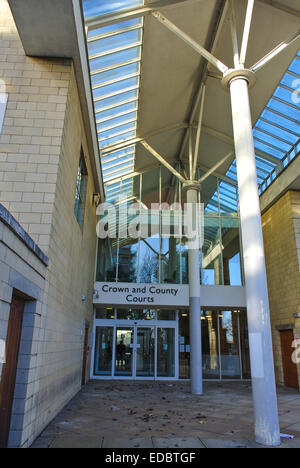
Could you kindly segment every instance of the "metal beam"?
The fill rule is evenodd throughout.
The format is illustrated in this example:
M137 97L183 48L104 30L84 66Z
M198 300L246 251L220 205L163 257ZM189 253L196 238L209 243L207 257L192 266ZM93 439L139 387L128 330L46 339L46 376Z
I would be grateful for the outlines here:
M202 89L199 118L197 131L196 138L195 148L193 165L192 176L191 180L194 180L196 172L196 168L198 160L199 148L200 144L201 130L203 119L204 107L206 88L204 84L203 83Z
M134 138L118 144L109 146L101 150L102 157L104 155L105 155L109 154L113 152L121 150L121 149L129 147L138 143L144 140L160 134L162 133L174 131L186 128L190 127L189 126L189 124L185 123L180 123L178 124L177 124L162 128L149 133L149 134L145 135L141 137Z
M262 68L267 64L274 58L298 39L300 38L300 29L296 32L285 41L281 43L255 64L251 67L250 67L252 71L256 72Z
M246 15L244 30L241 48L240 57L240 65L243 66L245 65L246 57L248 46L249 37L250 33L250 29L253 15L254 4L254 0L248 0L247 10Z
M219 171L215 171L210 175L213 175L227 182L232 185L237 186L237 181L233 179L232 178L218 172ZM200 170L205 171L203 172L208 172L211 170L208 167L202 164L199 164L198 166Z
M214 29L211 36L210 43L205 48L211 48L211 51L213 54L216 49L222 30L224 24L227 19L227 16L229 8L229 2L225 1L227 2L223 3L221 11L218 16L218 21L215 22ZM192 108L190 117L189 122L191 126L193 124L194 120L201 96L202 88L202 83L205 83L206 79L209 74L215 77L222 79L223 75L221 74L212 72L208 70L209 63L205 60L204 65L199 81L199 87L195 98L192 104ZM188 139L189 132L186 130L184 137L180 150L178 157L179 160L181 160L184 154Z
M186 181L186 179L169 164L161 155L144 140L140 141L140 143L163 165L174 175L182 182L185 183Z
M240 60L238 43L237 32L236 13L235 11L234 0L230 0L230 16L231 32L233 48L234 56L234 64L235 68L239 68L240 64Z
M220 71L224 74L229 70L229 68L208 51L180 29L163 15L159 11L155 11L151 13L153 16L170 30L183 40L183 41L189 45L197 52Z
M201 183L205 180L212 174L214 173L216 169L217 169L221 166L227 161L234 158L234 153L233 151L231 152L223 158L210 169L205 175L200 178L199 182Z

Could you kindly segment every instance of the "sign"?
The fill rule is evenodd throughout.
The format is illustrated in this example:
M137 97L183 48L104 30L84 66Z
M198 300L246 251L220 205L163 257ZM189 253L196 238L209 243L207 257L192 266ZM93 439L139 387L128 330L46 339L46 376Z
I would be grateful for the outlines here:
M125 283L115 283L95 282L94 302L95 305L109 306L128 306L134 308L156 308L160 307L169 308L187 308L189 305L189 285L159 284L147 284Z

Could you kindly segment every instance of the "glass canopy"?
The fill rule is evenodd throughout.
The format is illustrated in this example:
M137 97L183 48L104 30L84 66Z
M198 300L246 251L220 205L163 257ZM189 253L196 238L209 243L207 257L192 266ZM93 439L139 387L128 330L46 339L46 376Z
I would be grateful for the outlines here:
M103 174L106 190L107 202L117 203L121 200L130 199L133 193L132 181L134 176L136 131L139 96L141 57L143 38L143 17L136 17L129 19L117 19L105 26L105 18L109 15L143 6L144 0L83 0L84 18L90 22L87 31L87 41L96 121ZM255 146L258 184L260 194L267 188L284 168L299 154L300 146L300 52L298 52L255 125L253 131ZM236 164L234 160L225 177L230 182L220 181L218 191L212 194L207 206L211 212L221 203L224 213L232 211L235 202L237 177ZM91 27L91 19L97 19Z

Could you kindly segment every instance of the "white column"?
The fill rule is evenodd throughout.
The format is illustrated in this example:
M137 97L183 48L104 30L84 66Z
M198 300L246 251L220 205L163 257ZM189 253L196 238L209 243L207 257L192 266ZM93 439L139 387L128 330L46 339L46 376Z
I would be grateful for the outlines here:
M199 265L200 231L199 229L200 225L200 211L198 203L198 194L201 185L193 182L187 182L183 187L187 192L187 202L189 206L188 213L188 223L194 234L194 238L189 240L188 245L188 259L189 281L189 307L190 343L190 366L191 384L192 394L203 394L202 371L202 347L201 324L200 291L200 263Z
M236 71L236 75L229 82L231 98L239 194L245 278L250 350L256 441L261 444L269 446L280 446L280 437L274 367L270 318L264 250L259 197L256 170L255 156L248 86L248 71L244 73Z

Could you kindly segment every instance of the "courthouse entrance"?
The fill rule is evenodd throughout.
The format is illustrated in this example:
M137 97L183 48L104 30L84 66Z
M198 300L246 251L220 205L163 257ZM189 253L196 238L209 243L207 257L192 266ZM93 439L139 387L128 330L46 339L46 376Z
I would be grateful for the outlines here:
M178 379L178 323L176 311L132 310L101 309L96 311L96 317L94 327L94 358L92 378L143 379Z

